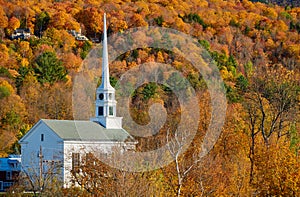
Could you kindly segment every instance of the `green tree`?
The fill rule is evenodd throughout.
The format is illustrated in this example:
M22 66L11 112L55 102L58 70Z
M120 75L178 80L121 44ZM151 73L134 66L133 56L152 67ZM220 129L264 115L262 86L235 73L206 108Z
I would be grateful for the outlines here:
M246 92L249 85L249 83L247 79L248 78L245 78L242 74L238 76L237 79L236 86L240 91L245 92Z
M8 88L4 86L0 86L0 99L2 99L2 98L10 96L11 93L10 92Z
M67 72L66 70L63 66L61 61L57 58L55 53L53 52L44 52L44 53L37 57L35 64L34 70L38 80L42 84L47 82L51 84L58 81L65 81L66 79Z
M42 36L42 32L46 30L50 21L50 17L48 13L44 11L45 12L42 12L37 16L35 29L35 33L40 37Z

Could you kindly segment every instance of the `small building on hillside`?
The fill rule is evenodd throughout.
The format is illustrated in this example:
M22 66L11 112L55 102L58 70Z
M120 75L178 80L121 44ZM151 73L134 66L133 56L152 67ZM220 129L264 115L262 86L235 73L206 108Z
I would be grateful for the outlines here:
M47 120L43 119L39 121L20 139L22 158L22 172L34 179L40 179L51 174L56 180L64 183L64 187L68 187L72 185L71 181L72 177L72 169L77 169L80 163L82 158L86 158L90 153L103 155L113 153L111 152L117 148L123 151L135 149L136 141L127 131L122 128L122 117L117 117L116 110L115 89L110 85L109 76L108 53L107 45L106 18L104 14L104 31L103 46L102 69L102 84L96 89L95 110L95 116L88 120ZM40 180L31 180L34 182Z
M81 30L80 32L76 32L75 30L70 30L68 31L70 35L71 34L74 38L75 37L76 40L81 41L85 41L89 40L87 37L81 34Z
M20 155L10 155L6 158L0 158L0 192L5 191L11 186L13 185L20 172L21 168L21 159Z
M11 36L12 41L14 39L29 39L31 35L30 30L29 28L23 28L25 29L21 28L18 28L18 30L17 28Z

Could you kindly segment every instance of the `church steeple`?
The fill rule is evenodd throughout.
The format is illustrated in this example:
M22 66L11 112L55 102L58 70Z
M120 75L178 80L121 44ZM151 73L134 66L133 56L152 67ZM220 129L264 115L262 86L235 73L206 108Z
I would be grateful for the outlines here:
M116 117L116 105L117 103L115 99L115 90L111 85L109 79L109 73L108 54L107 41L106 18L106 14L104 14L103 36L103 40L102 42L103 46L102 57L102 80L101 85L97 88L96 93L96 98L95 107L96 105L95 113L95 117L90 119L93 120L91 121L97 122L103 126L108 129L118 129L122 128L122 117Z
M102 60L102 82L100 87L104 89L106 88L109 89L114 88L110 85L109 76L109 70L108 57L107 40L106 20L106 15L104 12L104 16L103 33L103 38L102 45L103 43Z

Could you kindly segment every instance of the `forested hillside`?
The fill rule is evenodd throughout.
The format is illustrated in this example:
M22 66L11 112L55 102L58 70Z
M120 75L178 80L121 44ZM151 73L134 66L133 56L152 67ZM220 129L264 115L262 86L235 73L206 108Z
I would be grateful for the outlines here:
M226 122L219 139L214 148L204 160L194 165L195 156L209 122L210 110L201 111L200 125L197 135L188 151L179 160L179 169L174 163L164 168L141 175L131 174L126 177L126 183L121 175L114 171L117 178L104 182L103 188L94 188L93 193L111 196L118 192L127 196L138 196L147 193L157 196L163 193L169 196L177 195L179 187L183 196L276 196L300 196L300 168L299 157L300 139L299 114L300 94L300 7L270 5L243 0L190 0L186 1L168 0L131 1L71 0L52 1L48 0L0 0L0 142L0 156L5 156L10 153L19 153L17 141L41 118L60 119L73 119L72 106L72 88L74 77L80 69L82 61L96 44L90 41L100 39L103 29L103 13L107 12L108 28L109 34L120 32L130 28L144 26L157 26L175 29L192 36L209 52L219 69L225 84L228 102ZM118 80L120 75L136 65L152 61L170 64L186 77L199 95L199 107L204 110L209 104L209 94L199 73L192 69L190 63L168 51L150 48L141 48L126 53L110 65L112 81ZM139 111L148 109L147 103L164 102L168 113L168 124L172 129L172 117L176 117L179 108L171 104L174 96L163 87L153 84L148 84L138 89L132 100L131 116L140 123L147 122L147 116ZM152 149L160 146L162 135L168 128L167 124L154 140L139 139L139 149ZM11 35L18 28L29 28L32 36L27 39L11 39ZM68 32L71 30L79 31L90 39L87 41L78 40ZM137 185L144 192L136 193L129 189ZM182 172L193 165L192 169L186 175ZM119 185L119 190L113 189L112 185Z
M298 7L300 6L300 2L297 0L252 0L252 2L260 2L268 4L273 3L271 4L276 4L282 6L287 6Z

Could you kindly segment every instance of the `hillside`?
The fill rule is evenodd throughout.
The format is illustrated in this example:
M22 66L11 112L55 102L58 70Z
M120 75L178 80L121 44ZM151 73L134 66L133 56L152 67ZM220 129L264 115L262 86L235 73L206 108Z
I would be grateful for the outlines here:
M244 0L194 0L182 1L160 0L138 1L134 0L120 1L82 0L41 1L29 0L0 0L0 152L0 156L6 156L10 153L19 153L17 141L41 118L58 119L73 119L72 102L72 89L75 77L80 71L82 63L91 49L95 48L103 30L102 18L105 11L107 14L109 35L121 33L130 28L150 26L171 28L192 36L197 40L214 60L225 83L228 104L226 120L219 140L205 160L193 165L194 158L199 149L211 118L209 93L202 77L184 57L170 51L157 48L140 48L127 52L116 59L110 66L111 80L114 84L123 73L140 64L154 61L171 65L181 73L191 84L199 98L200 118L197 134L187 152L180 157L181 174L190 166L194 166L184 178L180 186L175 162L164 168L141 175L129 175L127 185L132 187L139 181L139 186L155 196L163 193L171 196L177 193L180 187L183 196L210 196L231 195L249 196L253 195L264 196L268 195L299 196L300 178L299 150L300 146L299 108L300 100L300 7L284 7L284 1L280 1L279 5L272 5ZM138 151L156 149L164 144L167 131L175 132L177 126L180 121L180 108L174 94L167 88L162 85L148 83L138 88L132 96L130 114L140 125L149 122L148 108L151 104L162 103L168 114L166 123L158 134L148 139L139 138ZM29 29L31 34L30 38L12 39L12 35L17 28ZM90 40L79 40L71 32L80 32ZM102 186L108 189L119 178ZM107 189L107 193L101 195L111 196L116 191Z
M270 3L272 4L276 4L282 6L287 6L298 7L300 6L300 2L297 0L252 0L252 2L260 2L268 4Z

